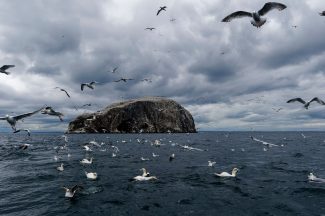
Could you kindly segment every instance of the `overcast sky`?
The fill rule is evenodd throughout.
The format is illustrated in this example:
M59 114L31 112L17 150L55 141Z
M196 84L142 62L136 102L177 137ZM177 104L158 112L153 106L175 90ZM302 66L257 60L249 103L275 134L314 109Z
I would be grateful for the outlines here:
M325 99L325 18L317 14L325 9L325 0L282 0L289 7L281 12L274 10L267 14L267 23L259 29L252 26L249 18L236 19L229 23L221 23L222 18L236 10L258 11L265 2L258 0L154 0L27 0L0 0L0 64L14 64L10 75L0 74L0 115L19 114L36 110L46 104L63 113L65 121L61 123L57 118L38 114L19 123L17 127L40 131L66 131L68 122L81 113L96 111L112 103L126 99L147 96L163 96L174 99L191 112L195 120L196 126L202 130L325 130L325 107L315 103L306 111L301 104L286 104L287 100L298 96L308 100L315 96ZM82 92L79 87L81 82L100 81L94 90L86 89ZM3 120L0 124L0 131L11 131L10 126ZM118 83L112 82L122 77L136 79L127 83ZM73 106L80 106L89 102L94 106L76 111ZM70 100L63 92L53 88L57 86L67 89L71 96ZM157 9L166 4L167 10L156 16ZM151 83L140 81L145 78L152 79ZM147 27L156 27L153 31L143 30ZM115 67L119 67L116 74L110 72ZM283 108L278 113L273 109Z

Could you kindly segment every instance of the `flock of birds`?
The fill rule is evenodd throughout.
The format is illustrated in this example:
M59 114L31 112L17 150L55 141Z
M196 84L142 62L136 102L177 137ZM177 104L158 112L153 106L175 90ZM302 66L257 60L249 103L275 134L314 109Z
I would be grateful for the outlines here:
M267 2L260 10L256 12L237 11L225 17L221 22L229 22L236 18L240 18L245 17L252 18L251 23L255 27L259 28L266 23L266 18L262 18L270 11L276 9L280 11L285 9L288 7L283 4L275 2ZM27 129L17 129L16 124L17 122L40 112L45 115L56 116L62 121L63 114L54 110L51 106L45 106L35 111L13 116L7 115L4 117L0 117L0 120L6 120L12 128L14 133L18 133L25 130L30 136L30 131ZM291 103L298 102L302 104L305 109L308 109L311 103L316 102L321 105L325 105L324 101L316 97L307 102L301 98L294 98L287 101L287 103ZM142 174L132 178L133 181L144 181L157 180L157 176L152 176L145 168L141 168ZM80 185L76 185L70 188L64 186L65 193L65 197L73 198L78 191L84 188ZM228 172L214 173L215 176L227 178L236 177L238 170L235 166L229 174ZM277 147L279 146L275 144L269 143L251 136L250 138L254 141L262 144L266 147L264 149L266 152L266 148ZM81 91L84 91L86 87L93 90L95 86L100 82L92 81L88 83L81 83ZM101 147L101 145L94 141L90 141L87 145L83 145L83 149L87 152L92 152L91 145ZM85 175L87 179L94 180L98 179L98 174L95 172L89 172L85 171ZM325 182L325 180L317 177L311 172L308 177L309 181L321 182ZM79 163L85 166L93 163L93 157L89 158L83 158ZM10 73L7 69L14 67L14 65L4 65L0 68L0 72L9 75ZM192 147L185 145L179 145L180 147L188 150L203 151L202 149ZM126 82L135 79L121 77L120 79L113 81L116 82ZM166 5L159 8L156 14L157 16L167 9ZM113 149L112 157L116 157L117 152L120 150L115 146L111 146ZM65 93L67 97L71 97L69 93L64 89L60 87L55 87L55 88ZM64 136L66 144L62 147L58 148L58 151L67 148L68 138ZM56 168L60 172L64 172L64 164L62 163ZM19 149L25 150L31 145L29 144L22 144ZM155 146L161 146L160 140L156 140L151 144ZM169 156L170 163L176 158L174 153ZM217 163L213 161L208 161L208 166L211 167ZM147 27L145 30L154 31L155 27ZM110 73L115 73L119 70L116 66ZM152 82L151 79L146 78L140 81ZM319 14L325 17L325 10ZM152 157L159 157L159 155L152 153ZM274 110L278 113L282 108ZM170 19L171 23L176 19ZM141 160L146 160L146 158L141 158ZM56 155L55 160L59 159ZM138 142L142 142L139 139Z

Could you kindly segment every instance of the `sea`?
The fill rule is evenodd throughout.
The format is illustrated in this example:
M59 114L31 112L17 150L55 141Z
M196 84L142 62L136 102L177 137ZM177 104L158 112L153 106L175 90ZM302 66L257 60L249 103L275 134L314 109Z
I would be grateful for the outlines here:
M24 134L0 133L0 215L12 216L51 215L115 215L119 216L128 215L229 215L233 216L248 215L285 215L325 216L325 183L310 182L307 177L310 172L320 178L325 178L325 132L256 132L202 132L191 134L66 134L66 141L62 133L32 133L30 137ZM158 180L134 181L133 177L142 175L141 168L147 169L151 176L156 176ZM66 198L64 187L72 187L79 184L83 189L77 191L73 199ZM218 177L214 173L229 172L235 167L239 169L236 177ZM84 172L97 172L97 180L88 180ZM260 142L252 140L250 136L277 145L269 147ZM93 163L89 165L80 164L81 159L93 157ZM30 144L26 150L18 148L23 144ZM65 170L61 172L56 169L63 163ZM92 151L85 151L83 145L88 145ZM208 166L208 161L215 162L214 166ZM170 161L171 154L176 156Z

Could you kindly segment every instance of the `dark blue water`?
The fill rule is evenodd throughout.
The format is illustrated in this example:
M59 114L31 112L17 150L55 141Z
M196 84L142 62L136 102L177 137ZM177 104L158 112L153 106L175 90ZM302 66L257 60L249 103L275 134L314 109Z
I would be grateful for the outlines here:
M299 132L232 132L228 134L220 132L203 132L196 134L153 134L113 135L109 134L97 135L69 135L68 148L58 151L59 161L53 160L56 153L55 147L65 145L61 134L34 134L29 138L23 134L0 134L0 215L197 215L325 215L325 184L312 183L307 180L307 175L312 172L319 177L325 178L325 134L320 132L303 132L307 137L303 138ZM129 179L140 174L143 166L153 175L158 177L157 181L143 182L133 182ZM77 183L85 188L77 194L73 201L64 197L63 185L70 187ZM235 167L240 168L237 177L228 179L215 177L213 172L230 171ZM262 145L249 139L250 135L269 142L283 146L264 149ZM102 143L102 147L92 147L93 152L86 154L81 145L92 140ZM98 172L98 180L92 181L86 178L84 171ZM78 162L85 157L94 157L93 165L83 166ZM205 151L190 151L182 148L178 145L188 145ZM19 150L18 146L24 143L32 144L27 150ZM112 144L120 149L116 157L112 157ZM156 139L160 139L163 146L157 147L150 145ZM66 170L59 173L56 169L63 162ZM216 162L215 167L208 167L208 159ZM169 156L173 152L177 157L169 163ZM142 161L140 157L149 158L149 161ZM148 141L138 143L136 138ZM152 157L153 152L160 157Z

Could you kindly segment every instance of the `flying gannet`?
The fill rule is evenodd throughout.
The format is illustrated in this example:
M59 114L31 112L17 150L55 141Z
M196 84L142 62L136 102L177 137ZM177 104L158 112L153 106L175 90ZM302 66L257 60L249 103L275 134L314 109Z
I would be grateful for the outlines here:
M258 28L265 24L266 20L267 19L260 17L266 15L268 12L274 9L278 9L279 11L284 10L287 6L283 4L275 2L269 2L265 4L262 9L261 9L257 12L253 11L255 12L238 11L231 14L226 17L221 21L224 22L229 22L235 18L250 17L254 19L251 22L252 25Z
M325 102L321 100L317 97L314 97L313 99L308 102L307 102L300 98L294 98L287 101L287 103L299 102L303 104L304 104L304 108L307 109L308 109L310 105L312 102L316 102L322 105L325 105Z
M29 117L41 111L43 108L40 109L35 111L15 116L6 115L5 117L0 117L0 120L6 120L11 126L14 131L16 131L16 125L17 121L21 120L27 117Z

